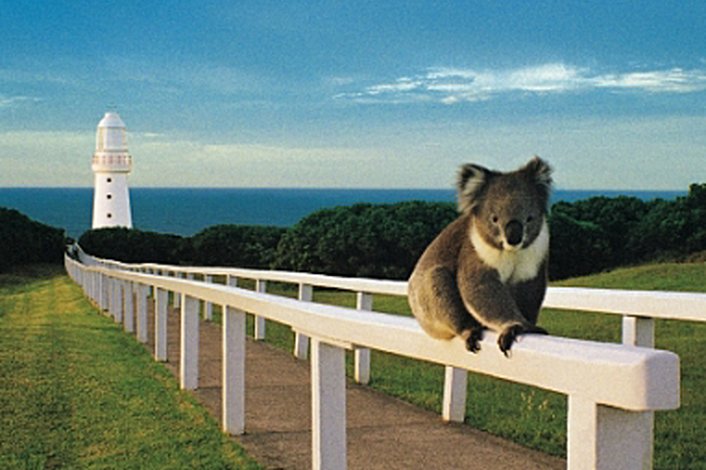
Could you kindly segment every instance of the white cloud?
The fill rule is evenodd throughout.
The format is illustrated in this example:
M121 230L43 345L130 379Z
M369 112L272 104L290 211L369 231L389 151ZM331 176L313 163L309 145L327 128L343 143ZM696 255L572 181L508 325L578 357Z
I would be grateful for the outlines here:
M16 107L22 104L27 103L40 102L38 101L42 101L38 98L26 96L5 96L0 94L0 109L11 108Z
M549 63L536 66L504 70L482 70L451 68L431 68L418 75L401 77L391 82L373 84L360 91L337 94L336 98L368 103L402 103L416 101L434 101L448 104L481 101L512 93L537 94L553 94L571 92L587 92L593 90L628 90L652 93L692 93L706 90L706 70L673 68L664 70L599 74L587 69L561 63Z
M636 89L656 93L685 93L696 92L706 90L706 71L700 70L691 70L687 71L680 68L674 68L667 70L628 73L622 74L611 74L595 77L594 82L596 87L612 88L619 89Z

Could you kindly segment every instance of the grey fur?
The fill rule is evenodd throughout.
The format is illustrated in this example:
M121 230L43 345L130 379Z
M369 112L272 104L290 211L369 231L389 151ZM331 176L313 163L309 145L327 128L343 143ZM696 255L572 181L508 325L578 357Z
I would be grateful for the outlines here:
M492 171L477 165L468 164L460 168L457 185L460 216L442 231L421 256L409 280L409 302L413 313L424 330L433 337L447 340L457 335L464 339L470 351L477 352L484 327L500 332L498 345L506 356L518 334L547 332L536 324L547 286L548 248L547 208L551 184L551 168L537 156L520 169L507 173Z

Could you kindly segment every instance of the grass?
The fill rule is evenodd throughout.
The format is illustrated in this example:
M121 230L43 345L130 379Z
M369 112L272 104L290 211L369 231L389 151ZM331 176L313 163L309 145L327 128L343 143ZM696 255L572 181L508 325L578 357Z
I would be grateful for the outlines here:
M170 468L209 468L226 469L259 468L236 444L221 433L217 424L191 395L179 390L175 380L163 366L153 361L147 351L106 317L99 315L59 267L34 267L29 270L0 275L0 422L0 468L26 469L45 468Z
M34 268L34 272L0 276L0 385L0 468L257 468L234 444L223 436L207 413L187 394L180 392L174 380L162 366L153 362L146 351L108 319L98 315L67 277L52 269ZM656 326L656 347L679 353L682 367L682 402L680 410L656 413L654 469L706 469L706 392L706 369L702 366L706 349L706 324L659 320ZM565 396L476 374L470 374L466 421L475 427L555 455L565 455L566 400ZM440 414L443 383L443 367L373 351L371 386ZM559 285L648 290L706 291L706 264L651 264L567 281ZM557 335L611 342L620 341L620 320L618 316L548 310L543 312L539 322ZM268 321L267 341L291 351L294 339L288 327ZM376 295L374 308L378 311L410 315L405 298ZM354 307L355 295L328 290L316 290L314 301ZM297 296L295 288L270 283L268 291L293 297ZM220 318L219 309L214 307L214 318ZM352 358L348 357L349 375L352 370Z
M656 348L673 351L680 356L682 372L682 399L680 410L656 413L654 469L706 469L706 428L706 371L703 360L706 355L706 324L700 323L658 320L656 324ZM565 456L566 442L566 396L477 374L469 374L466 421L474 427L554 455ZM370 383L372 387L440 414L443 389L443 367L373 351ZM598 275L561 282L556 285L645 290L662 290L706 292L706 264L658 264L618 270ZM621 320L619 316L546 309L539 322L555 335L599 341L621 342ZM411 315L405 298L391 296L375 296L375 311ZM313 299L318 302L354 307L355 301L353 294L319 289ZM267 340L291 351L293 340L288 327L268 322ZM268 291L290 296L296 296L295 289L271 285ZM352 375L352 358L348 355L348 375Z

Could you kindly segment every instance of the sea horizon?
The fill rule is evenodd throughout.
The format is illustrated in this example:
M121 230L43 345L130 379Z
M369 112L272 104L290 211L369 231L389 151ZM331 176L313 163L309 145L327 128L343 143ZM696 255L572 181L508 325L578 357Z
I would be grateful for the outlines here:
M210 226L224 224L251 225L292 226L304 217L320 209L364 203L380 204L417 200L432 202L455 202L455 191L450 188L268 188L262 187L240 188L210 187L131 187L130 193L133 227L140 230L190 236ZM64 229L69 237L76 238L90 228L92 217L93 187L0 187L0 206L15 209L39 222ZM572 202L596 196L614 197L629 196L645 200L660 198L670 200L687 195L687 191L653 190L611 190L585 189L575 190L557 189L552 192L551 204L561 201Z

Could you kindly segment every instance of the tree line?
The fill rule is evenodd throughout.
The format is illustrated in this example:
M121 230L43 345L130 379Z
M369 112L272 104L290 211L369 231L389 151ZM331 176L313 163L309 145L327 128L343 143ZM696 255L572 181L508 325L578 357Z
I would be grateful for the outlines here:
M84 250L96 256L130 262L151 262L169 264L222 266L314 272L336 275L406 280L422 252L438 233L458 215L453 204L411 201L394 204L359 204L316 211L289 228L266 226L222 225L212 226L190 237L121 228L107 228L87 231L78 240ZM674 199L644 201L634 197L595 197L575 202L558 202L552 206L549 221L551 234L550 275L551 279L561 279L648 261L682 259L694 254L706 252L706 184L690 185L688 195ZM61 262L65 242L63 230L39 223L12 209L0 208L0 270L19 264L37 262Z
M4 271L13 266L32 263L58 263L63 260L64 238L64 230L46 225L32 220L17 210L0 207L0 272Z
M290 228L255 226L221 225L210 227L190 238L119 228L92 230L82 234L79 242L86 251L96 256L132 262L231 266L313 272L336 275L396 279L407 279L423 250L440 231L458 215L453 204L413 201L394 204L363 204L319 210L304 218ZM571 203L559 202L552 206L549 221L551 234L550 277L555 280L598 272L621 266L663 259L677 259L706 250L706 184L690 185L688 195L677 199L644 201L634 197L595 197Z

